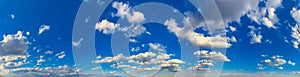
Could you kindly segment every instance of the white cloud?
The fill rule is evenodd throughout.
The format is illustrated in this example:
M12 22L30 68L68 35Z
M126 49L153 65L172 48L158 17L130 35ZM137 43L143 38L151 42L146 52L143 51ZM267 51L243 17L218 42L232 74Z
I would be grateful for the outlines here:
M216 52L214 51L210 52L205 50L200 50L202 51L198 51L194 52L194 55L198 58L202 58L211 60L222 61L231 61L227 58L228 57L220 52Z
M278 28L274 26L272 20L271 22L268 18L264 17L262 19L264 25L265 25L269 28Z
M118 10L117 14L116 15L116 16L120 16L122 18L127 18L128 22L133 23L140 23L144 21L145 20L144 15L143 13L136 11L132 10L130 6L129 8L129 5L125 3L121 2L113 2L112 7Z
M104 34L112 34L116 28L118 28L120 24L115 24L111 22L110 22L107 20L103 20L100 22L96 23L96 25L95 29L96 29L101 32L102 30Z
M299 10L296 8L292 8L291 12L290 12L293 18L299 23L300 23L300 10Z
M15 15L13 14L11 14L11 19L15 19Z
M30 32L26 32L26 35L29 36L30 34Z
M291 36L295 39L292 43L293 43L294 48L298 48L298 47L300 40L300 30L298 24L297 24L293 27L292 28L292 32Z
M79 40L75 42L73 40L72 44L75 48L76 47L80 45L83 40L83 38L80 38Z
M126 37L130 38L131 37L136 37L141 35L141 34L146 32L146 28L145 27L140 25L134 26L133 25L131 26L122 28L121 31L127 32L125 33Z
M25 77L23 76L28 77L71 77L78 76L78 71L79 71L78 69L74 69L66 65L62 66L56 67L44 67L46 68L32 67L32 68L30 67L18 68L10 70L7 76L12 77Z
M232 26L229 26L229 29L233 32L237 31L236 30L236 28Z
M50 54L53 54L53 51L47 51L43 53L48 55Z
M48 25L42 25L39 29L39 34L42 34L44 31L49 30L50 30L50 26Z
M118 61L118 63L116 64L111 65L112 68L122 68L129 71L133 72L148 71L161 70L165 69L171 72L174 72L181 71L180 66L178 65L186 63L184 61L177 59L171 59L171 56L175 56L172 54L168 54L164 52L158 51L152 51L154 52L149 51L148 52L140 53L135 55L127 56L122 55L124 54L119 54L113 57L107 57L93 61L93 63L112 63ZM153 49L153 50L158 49L160 49L160 47L165 47L163 46L159 46L162 44L155 44L149 43L154 47L149 47Z
M258 65L258 68L265 68L263 69L257 69L260 70L264 70L267 68L265 67L270 67L280 69L278 70L283 70L284 67L283 66L287 64L294 66L295 66L295 63L289 60L290 61L285 61L287 60L283 59L283 56L275 55L276 56L272 56L266 59L261 61L262 64ZM266 58L265 56L264 58Z
M211 37L206 37L202 34L197 33L191 30L186 31L182 28L178 27L178 24L176 23L174 19L169 19L164 22L164 26L165 25L168 27L169 31L174 33L177 37L184 39L188 39L187 40L194 45L201 47L208 48L212 47L221 48L227 48L231 46L232 45L227 42L227 38L225 37L223 37L219 35Z
M135 39L129 39L129 42L134 43L136 43L139 42Z
M0 55L4 56L9 55L28 55L28 54L27 50L29 46L28 47L29 42L25 39L27 39L24 35L23 37L23 33L20 31L18 31L17 34L11 34L3 35L3 39L0 43Z
M289 60L288 63L289 64L295 66L296 64L296 63Z
M56 56L60 59L64 58L66 55L64 51L61 52L54 55Z
M256 34L254 31L250 31L250 33L249 33L252 38L251 39L250 44L261 43L263 41L261 41L263 37L263 36L259 34L261 33Z
M215 61L222 61L229 62L231 61L227 58L228 57L220 52L216 52L214 51L210 52L205 50L200 50L202 51L197 51L193 53L196 57L200 59L198 62L200 64L195 65L194 67L190 67L189 70L197 72L198 71L207 71L210 69L207 67L213 66L215 65Z

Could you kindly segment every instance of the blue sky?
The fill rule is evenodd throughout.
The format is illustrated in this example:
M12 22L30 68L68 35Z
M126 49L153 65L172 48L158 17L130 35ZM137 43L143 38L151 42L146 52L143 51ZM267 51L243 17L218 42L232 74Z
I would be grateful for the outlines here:
M95 24L85 26L95 26L95 47L98 58L94 60L91 64L98 64L102 67L87 66L88 72L98 70L102 70L109 75L120 75L125 76L121 68L125 69L125 71L132 70L134 66L140 67L156 67L151 69L152 72L163 69L166 72L184 72L188 71L199 72L208 72L202 69L221 70L218 68L214 69L206 66L216 67L224 62L222 70L224 77L236 74L236 72L243 74L246 73L257 73L261 76L267 76L274 72L278 74L285 73L293 73L293 75L300 72L299 60L300 56L298 45L300 41L300 30L298 26L300 22L299 0L276 0L272 1L266 0L248 0L242 1L234 0L230 1L216 0L215 2L222 17L222 21L216 20L204 21L205 17L189 1L166 0L154 0L150 1L142 0L118 0L108 4L101 17L87 17L83 22ZM10 59L14 57L20 58L12 61L1 61L0 66L0 72L4 72L0 76L36 76L31 72L26 72L27 69L40 68L40 70L47 70L53 77L59 74L48 70L53 70L62 71L68 69L73 69L65 73L77 73L76 68L77 64L73 60L72 46L74 48L86 47L81 44L85 42L86 38L77 41L73 41L72 36L74 23L81 4L87 4L97 2L96 0L52 0L46 1L24 0L4 0L0 2L0 31L0 42L0 54L1 58ZM112 38L118 33L125 33L117 36L123 37L127 39L128 49L121 52L128 52L132 55L123 54L120 59L115 56L122 54L118 53L113 54L113 39L123 39L121 38ZM215 36L209 34L214 31L207 28L207 24L216 25L211 28L218 28L220 22L224 28L220 34L227 34L224 36ZM156 11L148 11L143 8L148 5L156 5L155 3L165 4L166 8L145 7ZM226 55L224 52L212 49L212 47L221 49L226 49ZM158 59L158 56L171 56L166 59ZM96 24L90 20L95 18L99 18ZM107 3L99 1L99 7ZM151 17L162 22L160 23L154 22ZM186 27L187 23L191 24L192 28ZM171 15L166 19L162 18L167 17L164 13ZM130 74L141 70L136 70L128 73ZM204 5L200 6L204 8L211 8ZM189 59L184 59L181 57L189 57ZM259 73L265 73L268 75L262 75ZM11 70L16 70L18 71L8 72ZM172 7L170 12L168 7ZM42 69L50 67L52 69ZM67 67L63 69L58 69L62 67ZM204 65L210 63L213 65ZM185 46L189 48L181 48ZM12 63L20 63L19 65ZM26 61L21 60L26 59ZM118 66L112 67L114 65Z

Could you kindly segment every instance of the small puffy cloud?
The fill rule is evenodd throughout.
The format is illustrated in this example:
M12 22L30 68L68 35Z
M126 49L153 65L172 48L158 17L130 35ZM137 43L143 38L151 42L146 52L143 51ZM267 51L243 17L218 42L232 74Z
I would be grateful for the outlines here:
M50 26L48 25L42 25L39 29L39 34L41 34L45 31L50 30Z
M24 35L23 37L23 33L20 31L18 31L17 34L8 34L3 36L3 40L0 43L0 54L1 56L14 55L28 55L27 48L28 50L29 44L28 46L29 42L25 39L27 39Z
M30 32L26 32L26 35L29 36L30 34Z
M73 40L72 44L75 48L76 47L80 45L83 40L83 38L78 39L80 40L74 42Z
M164 25L168 27L169 31L172 32L178 37L182 39L185 39L189 41L194 45L205 48L215 47L218 48L228 48L232 45L231 44L227 42L227 38L220 35L210 37L206 37L202 34L197 33L191 30L186 31L182 28L178 27L178 25L174 19L169 19L164 22Z
M14 14L10 14L11 18L11 19L15 19L15 15Z
M236 30L236 28L232 26L229 26L229 29L233 32L237 31Z
M61 52L54 55L56 56L60 59L64 58L66 55L64 51Z
M100 22L96 23L96 25L95 29L96 29L101 32L101 31L105 34L109 34L113 33L115 29L119 27L119 24L115 24L112 22L107 21L109 20L103 20Z
M288 63L289 64L295 66L296 64L296 63L289 60Z
M263 42L261 41L263 37L263 36L259 34L261 33L256 34L254 31L250 31L249 36L250 34L251 38L250 44L261 43Z

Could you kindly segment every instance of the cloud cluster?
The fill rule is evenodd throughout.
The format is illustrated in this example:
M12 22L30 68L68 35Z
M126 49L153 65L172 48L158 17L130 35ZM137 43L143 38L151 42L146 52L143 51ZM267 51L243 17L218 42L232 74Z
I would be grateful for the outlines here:
M25 77L23 76L28 77L77 77L78 75L78 71L79 71L78 69L74 69L66 65L62 66L54 67L49 67L43 68L35 67L29 68L31 67L17 68L9 71L9 72L7 76L20 77Z
M293 47L298 49L300 47L298 47L300 40L300 28L297 23L293 28L292 26L292 30L291 37L292 37L296 40L293 41Z
M128 22L132 24L128 26L127 25L123 25L121 26L120 24L116 24L107 20L102 20L101 22L97 23L95 28L101 32L101 31L105 34L111 34L115 31L118 31L125 32L125 36L129 38L132 37L136 37L140 35L145 32L146 32L146 28L139 23L143 22L145 20L144 15L143 13L136 11L132 10L129 6L128 4L121 2L113 2L112 7L116 9L117 9L117 14L113 14L113 16L118 16L122 18L120 19L127 19Z
M220 61L225 62L223 61L228 62L229 62L231 61L227 58L228 57L220 52L212 51L210 52L206 50L200 50L202 51L197 51L193 53L195 57L199 58L198 64L193 67L190 67L189 70L194 71L207 71L210 69L207 67L214 66L216 61Z
M99 58L96 60L92 62L95 63L108 63L119 62L116 64L111 65L112 68L121 68L130 71L150 71L167 69L168 71L173 72L181 71L180 66L178 65L186 63L184 61L177 59L171 59L171 56L175 56L172 54L167 54L164 49L164 45L163 47L161 44L157 44L149 43L151 44L147 44L153 49L150 49L155 51L150 51L129 56L124 56L123 54L119 54L113 57L107 57L99 59Z
M266 7L257 8L254 10L250 11L247 15L249 18L256 22L256 23L265 25L267 28L271 28L275 29L279 28L273 25L277 23L278 23L279 20L276 14L276 9L281 6L281 4L282 0L267 0L266 2L265 0L265 5Z
M271 56L271 57L264 60L263 59L259 65L258 63L258 68L256 69L260 70L264 70L268 67L273 67L274 68L275 67L280 70L282 70L285 68L282 66L288 64L294 66L297 64L293 62L289 60L290 61L288 61L284 59L283 60L283 56L275 55L276 56ZM261 56L264 57L269 57L267 56Z
M28 47L29 42L25 39L27 39L24 35L23 37L23 33L20 31L19 31L15 34L11 34L5 35L4 34L3 39L0 43L0 54L1 56L14 55L28 55L28 54L27 50L29 46Z

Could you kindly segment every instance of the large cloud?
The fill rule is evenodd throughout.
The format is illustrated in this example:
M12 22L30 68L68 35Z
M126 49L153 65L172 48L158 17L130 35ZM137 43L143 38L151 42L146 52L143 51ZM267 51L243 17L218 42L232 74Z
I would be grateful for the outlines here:
M18 31L17 34L14 34L10 35L12 34L5 35L4 34L3 39L0 43L0 54L1 56L14 55L28 55L28 54L27 50L29 46L28 47L29 42L27 41L25 36L21 35L24 34L20 31Z

